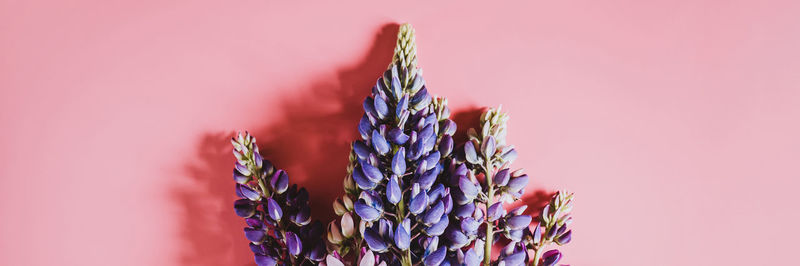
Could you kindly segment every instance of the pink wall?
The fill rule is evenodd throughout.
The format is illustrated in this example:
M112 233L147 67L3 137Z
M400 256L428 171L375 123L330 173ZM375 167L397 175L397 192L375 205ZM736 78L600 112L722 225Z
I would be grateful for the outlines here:
M346 5L337 1L313 5L258 1L4 1L0 1L0 250L0 265L250 265L251 257L241 231L242 223L233 213L232 157L227 139L236 129L251 129L267 155L288 169L294 181L310 187L317 217L331 217L330 201L340 193L349 140L355 138L360 102L390 59L397 22L411 22L417 28L420 60L433 93L449 97L453 110L463 113L479 106L503 105L512 116L509 139L520 151L519 163L535 178L528 190L548 192L563 188L577 193L573 242L566 250L565 264L580 265L781 265L796 263L800 162L800 1L522 1L500 6L485 3L392 3L378 0Z

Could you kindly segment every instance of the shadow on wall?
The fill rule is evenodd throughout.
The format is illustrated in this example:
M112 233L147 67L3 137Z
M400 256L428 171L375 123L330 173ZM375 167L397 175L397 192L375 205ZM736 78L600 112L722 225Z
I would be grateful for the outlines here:
M361 62L351 67L346 67L339 71L336 80L321 80L288 99L265 99L271 104L279 104L284 114L262 126L248 129L255 137L264 157L289 173L291 183L296 183L309 190L313 218L326 222L333 218L332 201L343 193L342 180L345 174L351 142L358 136L356 126L363 112L361 103L391 60L399 24L389 24L382 27L377 34L370 49ZM235 160L231 152L230 139L234 132L206 133L199 143L197 158L186 165L187 174L192 177L193 186L177 188L174 194L184 214L180 222L182 243L179 265L254 265L252 256L243 233L244 221L233 213L234 183L231 177Z

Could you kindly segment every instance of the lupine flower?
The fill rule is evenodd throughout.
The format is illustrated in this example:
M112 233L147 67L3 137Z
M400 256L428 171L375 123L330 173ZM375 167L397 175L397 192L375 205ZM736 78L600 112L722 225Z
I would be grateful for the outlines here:
M534 252L533 262L537 265L553 265L561 259L562 255L558 250L552 250L545 252L543 249L548 245L554 243L558 245L565 245L571 241L572 233L568 228L572 221L571 215L573 194L565 191L560 191L554 195L550 202L543 208L538 218L538 223L525 232L524 240L523 241L528 249L532 249Z
M355 198L352 212L334 202L334 208L337 215L351 215L360 227L360 234L348 238L341 234L331 234L335 251L344 255L358 246L365 246L385 260L409 264L413 261L439 265L447 256L447 248L439 250L438 237L444 234L450 223L449 215L454 206L449 187L442 185L438 179L444 169L443 160L452 156L453 144L452 136L457 128L450 118L446 100L433 98L430 94L417 64L414 31L408 24L401 26L393 61L374 86L371 95L363 101L364 114L357 127L362 139L353 142L348 173L345 179L345 198ZM414 256L410 253L433 248L433 250ZM344 227L328 226L331 230Z
M312 265L324 259L326 253L324 241L320 240L324 232L321 223L311 221L310 209L308 205L308 194L304 188L298 189L296 185L289 186L288 174L284 170L274 169L273 164L261 157L255 138L246 133L239 133L232 141L234 155L237 159L234 169L233 177L236 184L235 193L241 198L234 202L234 210L237 215L244 218L248 227L244 228L245 238L251 242L250 247L254 253L255 261L259 266L268 265Z

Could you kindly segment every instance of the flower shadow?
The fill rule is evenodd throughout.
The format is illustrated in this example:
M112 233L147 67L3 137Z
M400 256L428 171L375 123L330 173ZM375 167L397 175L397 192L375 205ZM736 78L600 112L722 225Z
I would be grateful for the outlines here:
M290 183L296 183L309 191L313 218L325 222L331 220L334 215L330 204L342 193L342 179L345 174L351 141L357 137L356 126L362 114L361 103L391 60L399 24L388 24L380 28L371 47L361 62L353 66L345 67L337 73L336 80L319 81L288 99L270 100L283 113L270 115L277 118L262 126L249 129L257 139L262 155L290 174ZM243 234L244 220L235 215L232 208L235 198L233 181L231 177L234 159L231 153L230 138L235 132L209 132L202 136L198 146L197 157L186 165L185 170L190 177L189 184L176 188L172 194L181 209L180 224L181 244L178 265L254 265L253 258Z

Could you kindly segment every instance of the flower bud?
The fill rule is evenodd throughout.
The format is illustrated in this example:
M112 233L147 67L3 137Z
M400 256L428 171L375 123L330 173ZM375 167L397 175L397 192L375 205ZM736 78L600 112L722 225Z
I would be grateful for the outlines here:
M253 228L247 227L249 228L244 228L245 237L250 241L255 243L259 243L263 241L265 236L265 232L261 229Z
M290 254L294 256L298 256L302 251L302 243L299 237L294 233L290 231L285 232L286 240L286 245L288 250Z
M465 156L466 160L470 163L473 164L477 164L481 162L478 159L476 151L474 145L472 141L467 141L464 146Z
M344 237L349 238L353 236L355 231L353 218L349 212L347 212L342 216L341 221L341 227L342 233Z
M388 142L386 140L378 131L379 130L373 130L371 135L371 139L370 140L375 150L376 151L381 155L385 155L390 150L390 146Z
M341 200L338 199L333 202L333 209L337 216L340 216L344 214L347 210L343 204L342 204Z
M281 208L278 204L273 198L269 198L267 204L267 211L270 217L275 221L280 221L281 218L283 214L283 212Z
M329 223L328 228L327 238L330 243L336 244L340 244L344 239L344 238L341 233L340 228L337 226L335 221L333 221Z
M552 266L554 265L561 259L562 255L559 251L554 249L555 250L551 250L544 253L543 256L542 261L543 259L542 265L547 266Z

